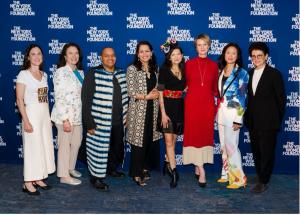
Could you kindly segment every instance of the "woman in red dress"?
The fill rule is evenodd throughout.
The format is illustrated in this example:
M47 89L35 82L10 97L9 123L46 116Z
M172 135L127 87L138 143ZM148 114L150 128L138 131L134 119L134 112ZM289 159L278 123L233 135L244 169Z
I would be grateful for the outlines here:
M183 164L195 164L195 173L200 187L206 187L206 179L203 164L208 163L213 163L213 147L214 121L216 110L214 96L217 96L217 91L218 69L217 64L207 57L208 52L211 41L208 35L200 34L195 40L195 46L198 56L188 61L185 68L186 74L187 92L185 102L184 128L183 155Z

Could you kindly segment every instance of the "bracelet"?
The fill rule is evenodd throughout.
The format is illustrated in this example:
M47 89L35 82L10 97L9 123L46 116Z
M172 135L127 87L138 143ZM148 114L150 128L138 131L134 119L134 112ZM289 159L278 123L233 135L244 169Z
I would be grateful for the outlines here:
M146 95L144 95L143 99L146 100Z

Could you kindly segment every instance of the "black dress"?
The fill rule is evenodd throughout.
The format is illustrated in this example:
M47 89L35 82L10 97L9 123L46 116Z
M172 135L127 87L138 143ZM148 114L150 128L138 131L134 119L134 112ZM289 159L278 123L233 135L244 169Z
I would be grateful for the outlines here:
M167 115L170 119L171 121L169 124L168 129L164 128L162 128L161 123L161 112L159 109L158 120L158 131L165 133L171 133L179 135L183 134L184 111L184 101L183 96L180 98L170 98L164 97L164 105L165 111ZM185 89L185 85L186 81L184 75L181 80L176 77L170 69L166 69L162 68L159 72L158 85L158 90L161 91L167 90L174 91L182 91Z
M150 170L151 166L151 153L153 146L153 110L154 112L153 104L153 100L147 100L146 114L145 119L144 133L143 142L143 146L141 147L131 145L131 153L130 166L129 175L132 177L143 177L143 170ZM146 78L147 82L147 94L151 92L156 86L157 79L155 74L151 72L150 78Z

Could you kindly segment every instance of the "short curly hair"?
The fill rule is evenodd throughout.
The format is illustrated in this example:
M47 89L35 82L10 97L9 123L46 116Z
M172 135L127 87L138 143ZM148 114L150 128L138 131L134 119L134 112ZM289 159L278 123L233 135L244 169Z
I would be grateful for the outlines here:
M261 50L265 55L268 54L269 54L269 49L266 43L262 42L254 42L252 43L251 43L248 50L249 56L253 55L252 54L252 51L255 50Z

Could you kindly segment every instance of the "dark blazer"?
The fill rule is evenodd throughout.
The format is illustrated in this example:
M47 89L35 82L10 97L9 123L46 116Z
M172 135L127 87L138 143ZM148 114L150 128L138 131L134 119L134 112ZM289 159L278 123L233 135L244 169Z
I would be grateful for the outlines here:
M245 124L249 129L266 130L276 130L280 129L280 125L283 119L286 102L286 97L285 93L283 80L280 71L267 65L266 66L258 83L255 95L253 95L252 84L254 69L249 71L248 98L248 102L246 111L245 116Z

